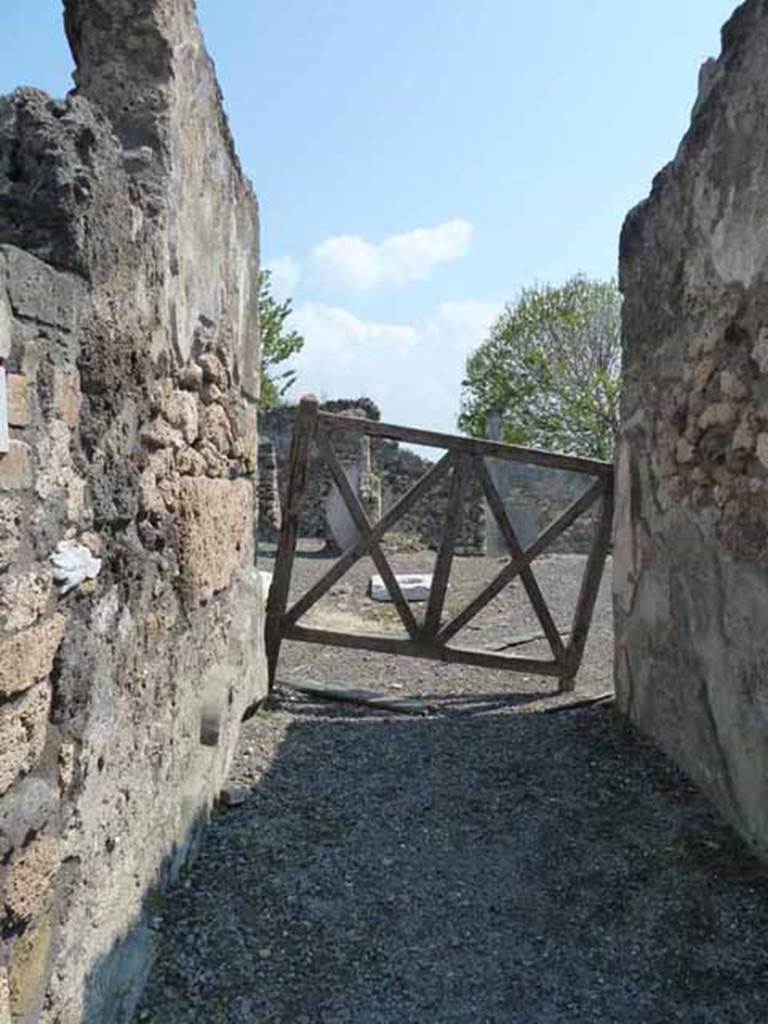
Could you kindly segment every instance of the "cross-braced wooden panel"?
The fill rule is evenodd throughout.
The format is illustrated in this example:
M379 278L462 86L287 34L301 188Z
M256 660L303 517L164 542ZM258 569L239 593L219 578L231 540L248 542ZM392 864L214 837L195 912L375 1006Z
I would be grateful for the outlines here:
M438 433L319 412L317 400L311 395L300 402L294 431L287 494L273 581L267 605L266 640L271 685L274 681L281 643L284 639L369 650L558 677L562 691L571 689L580 666L610 540L613 511L613 467L608 463L488 441ZM338 429L446 449L446 454L376 523L371 523L331 444L330 434ZM358 532L358 540L346 549L326 574L289 607L288 600L310 451L313 443L327 467ZM584 492L524 550L521 545L484 459L490 457L578 472L592 479ZM383 537L424 496L449 475L450 483L445 521L423 622L418 624L382 548ZM444 622L444 604L465 495L472 476L477 480L509 550L509 559L493 579L463 609ZM349 633L300 625L299 621L355 563L366 555L373 560L391 597L406 633L405 637ZM550 648L550 658L533 658L451 645L449 641L475 617L516 577L520 580ZM599 501L601 508L568 638L564 643L532 570L532 562L552 545L559 536Z

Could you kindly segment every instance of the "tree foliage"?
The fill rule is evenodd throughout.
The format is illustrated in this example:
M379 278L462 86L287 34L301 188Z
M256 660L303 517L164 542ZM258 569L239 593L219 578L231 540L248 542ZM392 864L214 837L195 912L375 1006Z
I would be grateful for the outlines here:
M290 299L280 302L272 295L270 287L270 271L264 270L259 273L258 290L258 302L261 336L261 397L260 404L263 409L270 409L280 404L283 396L296 380L296 371L292 367L276 373L275 369L304 347L304 338L298 331L288 329L286 322L292 313L292 303Z
M611 459L618 422L618 405L620 382L620 295L614 282L592 281L578 274L560 287L546 285L523 289L515 304L508 304L484 340L468 360L462 394L459 428L472 435L485 436L488 413L495 408L501 411L504 441L605 459Z

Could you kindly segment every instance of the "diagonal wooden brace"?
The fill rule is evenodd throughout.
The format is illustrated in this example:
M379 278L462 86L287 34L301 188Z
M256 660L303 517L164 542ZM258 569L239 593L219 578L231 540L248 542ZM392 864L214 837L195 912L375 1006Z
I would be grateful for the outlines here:
M477 459L474 467L492 512L498 524L513 559L520 564L519 574L527 593L532 606L546 636L555 659L560 664L565 664L565 649L561 638L531 567L525 559L525 555L507 515L505 507L483 459Z
M285 625L293 625L361 558L370 552L371 545L380 541L405 513L447 473L451 463L451 453L446 453L373 527L367 537L362 537L353 545L346 549L334 564L289 610L284 617Z
M488 585L476 595L468 605L442 628L437 638L439 642L446 643L493 600L520 572L521 560L511 559ZM593 505L603 492L602 480L596 480L587 488L585 492L564 511L561 516L547 527L525 551L523 561L526 565L537 557L580 516Z
M370 554L394 603L405 628L410 638L415 639L418 634L418 625L378 541L372 539L372 526L360 501L351 486L325 431L318 429L316 439L321 455L329 469L355 525L362 537L368 542Z

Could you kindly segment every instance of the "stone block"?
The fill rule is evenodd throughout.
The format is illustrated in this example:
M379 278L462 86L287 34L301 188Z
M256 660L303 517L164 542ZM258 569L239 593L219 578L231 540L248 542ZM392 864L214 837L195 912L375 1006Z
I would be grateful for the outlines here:
M0 967L0 1024L12 1024L10 1005L10 988L7 971L4 967Z
M52 884L60 865L60 853L58 840L52 836L42 835L36 837L12 859L5 881L3 896L6 907L17 922L28 923L49 908Z
M5 861L11 849L22 847L31 832L40 832L57 815L59 807L59 793L55 786L43 779L33 776L21 780L6 793L0 802L0 861Z
M45 611L52 589L50 572L37 570L15 575L10 575L0 579L0 615L4 615L6 631L11 632L23 629L34 624Z
M64 616L58 613L46 621L0 641L0 696L8 696L28 689L51 673L54 656L63 638L66 620Z
M231 453L233 436L232 427L224 408L218 404L213 404L206 407L202 425L202 435L217 451L226 456Z
M150 423L143 427L140 434L140 439L147 448L155 450L170 449L181 450L185 444L183 435L180 431L173 428L164 420L157 418Z
M173 390L163 404L162 413L170 425L180 431L188 444L192 444L196 439L199 433L198 414L198 404L196 396L192 392L181 390Z
M10 357L13 327L13 319L9 303L5 295L0 292L0 359L6 360Z
M254 513L253 488L248 480L229 480L185 477L180 480L180 565L182 577L188 592L197 599L207 599L214 593L227 588L242 564L249 548Z
M406 601L411 602L420 602L428 600L433 580L432 574L396 574L395 578L399 585ZM369 594L372 599L381 602L391 602L393 599L381 576L373 575L369 582Z
M63 420L68 427L74 427L78 421L82 399L79 383L78 373L59 370L55 370L53 376L53 411L56 418Z
M242 441L246 468L251 472L255 471L259 458L259 445L257 421L257 415L255 407L248 405L244 411L242 418Z
M31 1018L40 1005L44 991L52 936L51 916L47 914L15 940L11 949L9 976L10 1006L13 1018L26 1020Z
M0 497L0 569L6 567L14 558L20 545L23 516L23 509L20 502L9 498Z
M8 425L16 427L24 427L28 425L30 412L29 407L29 396L28 379L25 375L12 373L7 376Z
M29 488L32 482L32 474L29 448L26 443L11 439L8 452L0 455L0 490L11 491L21 490Z
M20 773L28 771L34 766L42 752L45 742L51 695L47 682L41 682L17 698L12 699L0 706L0 796L6 791Z
M21 249L11 246L0 246L0 259L4 259L6 265L8 298L13 311L17 317L71 332L75 326L78 301L81 285L74 276L58 271Z

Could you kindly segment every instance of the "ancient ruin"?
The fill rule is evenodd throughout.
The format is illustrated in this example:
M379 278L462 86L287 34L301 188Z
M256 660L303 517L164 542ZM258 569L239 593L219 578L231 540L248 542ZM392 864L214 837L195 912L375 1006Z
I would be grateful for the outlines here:
M254 473L256 462L258 216L256 202L237 161L213 70L196 23L193 0L66 0L66 30L76 65L75 90L63 101L26 88L0 100L0 359L7 378L9 439L0 455L0 883L4 896L0 950L0 1021L107 1022L128 1020L143 981L153 939L148 924L152 893L179 870L225 777L243 713L264 693L260 587L253 565ZM58 551L57 582L50 557Z
M523 547L527 547L573 501L577 500L584 491L584 480L580 474L550 467L510 463L497 459L488 461L489 470L502 498L514 529ZM578 519L557 539L551 550L561 553L588 553L597 525L597 513L593 512ZM485 520L486 534L485 552L490 556L503 556L506 552L506 543L490 510L486 508ZM487 435L490 440L503 440L502 419L499 410L492 410L488 417Z
M357 437L336 432L334 436L334 445L350 479L375 521L395 504L429 469L430 461L408 448L396 442L378 438L361 446ZM314 452L308 470L308 487L301 514L300 533L302 537L324 539L329 552L338 554L349 540L356 535L328 472ZM268 518L258 528L263 539L274 540L274 532L268 524L269 508L285 497L291 440L297 406L286 405L259 415L259 436L274 443L278 475L279 499L265 490L260 516ZM449 495L448 483L443 483L427 501L419 503L401 522L397 529L415 544L428 548L436 548L440 542L444 517ZM466 500L458 550L471 555L485 552L486 516L480 487L471 487ZM353 400L342 399L324 402L321 407L325 411L376 420L381 420L380 410L369 398Z
M650 196L627 216L621 239L625 387L617 483L618 497L615 559L616 681L619 705L690 773L728 818L764 855L768 850L768 620L766 594L768 551L768 220L766 173L768 146L768 5L762 0L746 0L723 29L721 56L704 64L691 125L673 161L656 176Z
M500 492L519 538L526 547L584 492L583 478L577 473L534 465L506 464L501 460L488 460L489 469ZM428 470L431 460L396 442L378 439L360 453L348 437L339 436L335 440L342 460L375 521L397 501ZM260 414L260 518L259 535L267 541L275 541L274 511L284 499L295 406L288 405ZM356 534L329 476L316 458L310 466L309 488L301 522L301 536L325 539L329 553L339 553ZM460 553L505 556L506 544L478 488L472 487L465 503ZM414 544L434 549L439 546L449 488L443 487L430 502L422 503L409 514L401 528ZM597 513L578 519L554 544L552 549L560 553L588 553L597 525ZM368 398L339 400L323 403L323 409L381 420L380 409ZM491 417L490 440L501 440L501 424Z
M284 640L419 658L428 665L524 671L525 714L499 729L490 716L459 722L460 693L436 690L454 709L442 738L430 720L434 676L403 689L400 707L419 699L418 732L366 728L369 773L392 771L384 787L358 790L357 808L390 807L406 764L423 791L381 844L377 822L358 830L340 813L293 823L299 839L323 848L368 836L353 871L373 868L368 912L410 925L410 892L394 912L380 898L382 848L397 880L427 876L432 852L467 855L424 905L458 911L455 957L465 961L465 922L476 928L480 967L494 935L513 935L537 975L531 991L545 999L539 965L555 972L594 930L599 912L624 927L613 907L644 903L647 877L626 885L636 820L625 819L607 904L600 873L582 918L559 918L565 895L583 883L582 862L615 831L616 808L593 800L596 776L608 790L627 748L604 718L585 741L577 724L551 729L530 707L543 700L536 678L549 674L567 692L583 657L610 535L614 471L604 463L583 466L580 492L570 479L580 460L540 452L503 472L487 465L506 456L489 441L449 437L442 468L405 446L435 444L424 430L373 430L380 411L367 399L324 403L300 443L319 443L324 459L301 459L301 497L281 516L295 407L280 407L257 423L259 226L256 200L238 161L192 0L65 0L65 27L76 67L74 91L62 101L26 88L0 101L0 1024L128 1024L135 1012L157 939L157 900L187 864L229 771L242 720L267 695L263 582L255 567L256 538L292 533L279 555L269 612L271 669ZM678 761L757 850L768 857L768 617L764 611L768 550L768 156L768 1L745 0L724 30L722 55L704 66L690 130L646 200L628 216L621 240L625 391L616 476L615 589L617 698L622 711ZM299 622L360 559L372 556L405 630L358 635ZM581 582L568 581L574 610L543 596L529 564L547 548L584 550L574 522L594 504L599 530ZM428 603L418 623L383 552L388 517L435 563ZM345 726L328 739L312 721L310 755L286 743L303 779L354 766L360 749ZM542 634L500 637L496 620L480 624L471 650L446 645L504 590L509 621L528 613ZM305 574L308 591L288 602L297 534L323 539L342 564ZM305 906L283 900L295 943L308 923L333 917L347 942L366 943L343 913L328 914L321 885ZM444 615L453 555L487 552L506 562L462 584L460 604ZM462 889L479 852L496 858L498 879L478 914ZM490 932L491 911L503 903L510 856L531 851L500 920L521 924L518 932ZM524 904L539 849L559 889L540 889L541 904ZM571 947L542 946L516 900L560 940L564 923ZM487 740L464 777L454 766L480 734ZM411 857L411 835L431 821L423 862ZM529 803L541 814L527 838L516 807ZM595 814L596 830L577 833L574 806ZM667 834L659 827L653 864L667 868ZM486 843L485 825L506 816L506 831ZM253 945L250 964L273 958L273 945ZM620 942L605 942L622 986ZM524 650L543 639L551 650L546 661ZM688 892L700 888L695 870L685 875ZM260 903L243 927L263 923ZM644 955L655 945L635 926ZM411 762L387 758L411 745ZM686 1006L688 975L675 980ZM645 991L663 966L651 961ZM404 952L428 948L421 933ZM557 568L544 571L557 591ZM671 917L663 892L661 922Z

